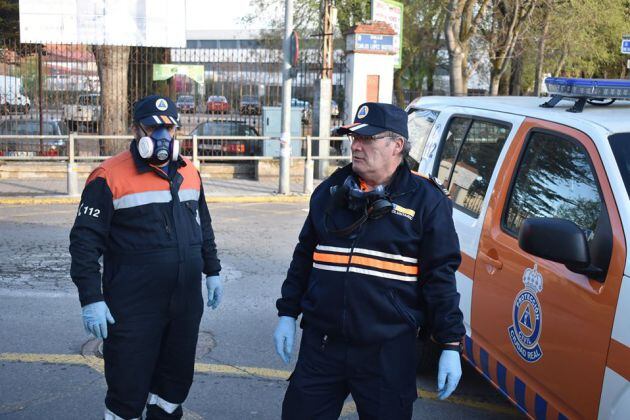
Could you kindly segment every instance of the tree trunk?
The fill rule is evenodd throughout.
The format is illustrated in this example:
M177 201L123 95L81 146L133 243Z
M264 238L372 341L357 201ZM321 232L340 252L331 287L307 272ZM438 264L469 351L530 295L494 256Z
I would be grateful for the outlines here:
M492 71L491 73L490 80L490 92L489 92L491 96L497 96L499 93L499 87L501 79L501 75L497 72Z
M519 96L523 94L522 90L522 77L524 70L522 49L521 45L519 49L520 50L519 54L513 59L512 64L512 68L510 80L510 88L509 95Z
M510 82L511 68L511 63L509 67L502 74L500 78L498 94L502 96L506 96L509 95Z
M544 15L544 19L543 26L538 45L536 60L535 80L534 89L534 96L539 96L542 82L542 78L544 62L545 46L549 25L549 18L551 14L548 10Z
M463 52L456 52L451 55L450 66L449 65L450 81L451 95L456 96L465 96L467 93L467 81L464 76L465 67L467 64L467 58Z
M110 135L123 135L128 133L128 104L127 97L128 67L130 51L130 47L124 46L93 46L93 51L95 56L101 88L101 117L99 127L99 134ZM122 140L106 139L101 145L101 154L112 155L124 150L128 141Z

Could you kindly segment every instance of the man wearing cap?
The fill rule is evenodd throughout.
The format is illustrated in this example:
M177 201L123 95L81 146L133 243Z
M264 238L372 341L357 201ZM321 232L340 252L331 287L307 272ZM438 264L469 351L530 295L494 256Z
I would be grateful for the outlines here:
M184 414L181 405L186 398L193 379L195 352L200 321L203 311L201 284L202 271L207 277L208 305L215 309L221 300L222 290L220 268L211 221L199 174L189 160L180 156L178 142L174 137L178 121L176 106L169 98L151 95L134 104L133 140L127 150L103 162L87 179L74 225L70 234L71 276L78 289L85 330L102 340L107 387L105 420L141 418L146 403L146 419L179 419ZM103 273L98 260L102 255Z
M274 336L277 354L288 364L293 346L297 318L301 314L302 337L298 359L284 398L282 419L338 419L347 395L352 394L360 419L410 419L417 392L415 375L418 328L427 329L442 351L439 362L437 390L439 399L447 398L455 389L461 376L461 341L465 332L454 275L460 263L459 243L452 219L452 204L440 187L430 180L412 173L404 160L409 151L406 112L392 105L379 103L366 103L359 107L353 124L340 128L340 134L347 134L351 138L352 164L338 170L318 186L311 197L309 213L302 229L277 305L279 320Z

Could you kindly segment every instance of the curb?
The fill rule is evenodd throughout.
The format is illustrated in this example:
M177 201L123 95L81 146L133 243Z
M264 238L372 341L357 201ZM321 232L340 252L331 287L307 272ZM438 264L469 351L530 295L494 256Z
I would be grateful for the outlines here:
M304 194L294 194L290 195L246 196L206 196L206 203L284 203L307 202L311 196ZM5 205L35 205L58 204L78 204L81 197L65 196L55 196L35 197L21 196L19 197L0 197L0 206Z

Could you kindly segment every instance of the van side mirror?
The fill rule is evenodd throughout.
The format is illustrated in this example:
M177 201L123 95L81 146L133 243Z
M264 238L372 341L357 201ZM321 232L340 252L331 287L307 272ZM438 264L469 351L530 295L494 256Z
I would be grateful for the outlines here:
M591 265L589 248L586 236L582 229L574 223L568 220L555 218L527 218L519 230L519 248L533 255L563 264L570 270L600 280L605 272L601 269Z

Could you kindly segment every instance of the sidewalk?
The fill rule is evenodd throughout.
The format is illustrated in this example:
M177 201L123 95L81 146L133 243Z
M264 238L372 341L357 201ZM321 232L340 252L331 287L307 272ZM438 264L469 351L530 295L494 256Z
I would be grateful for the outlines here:
M307 201L308 195L303 194L303 182L291 182L291 195L278 195L278 181L257 181L246 179L211 179L203 178L204 190L207 202L284 202ZM0 205L7 204L51 204L78 203L80 198L67 196L67 187L65 178L59 179L0 179ZM79 185L81 189L85 183L85 178L79 178ZM315 179L314 183L315 187L320 181Z

